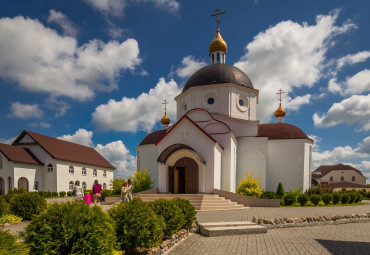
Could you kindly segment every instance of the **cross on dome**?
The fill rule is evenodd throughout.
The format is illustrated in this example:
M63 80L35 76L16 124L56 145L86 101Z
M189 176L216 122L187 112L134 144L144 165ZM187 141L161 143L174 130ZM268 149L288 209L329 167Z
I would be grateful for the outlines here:
M167 105L169 102L165 99L163 103L161 104L164 104L164 108L165 112L164 116L161 120L161 123L163 127L163 129L168 129L169 123L170 125L170 120L167 116L166 113L167 109Z
M216 36L214 38L209 47L209 55L211 59L211 64L224 64L225 62L226 55L227 51L227 45L226 43L221 36L219 26L220 21L218 16L226 13L221 11L220 7L215 10L216 13L211 15L211 17L217 16L216 20L217 26Z
M278 124L283 122L283 118L286 114L286 112L281 106L282 98L281 100L282 94L286 93L280 88L278 93L277 91L276 95L277 94L279 94L279 107L275 112L275 114L274 114L277 119Z

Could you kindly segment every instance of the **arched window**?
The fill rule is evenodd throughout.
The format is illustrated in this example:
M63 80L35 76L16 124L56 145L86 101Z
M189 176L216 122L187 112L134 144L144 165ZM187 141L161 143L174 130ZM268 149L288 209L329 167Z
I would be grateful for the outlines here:
M69 174L74 174L74 167L73 166L69 166Z
M108 177L107 176L107 171L104 170L103 175L104 178Z
M103 190L107 189L106 188L106 183L103 183Z
M95 169L93 169L93 177L96 177L97 175L97 170Z
M82 185L83 190L86 190L86 182L83 182Z
M355 176L352 176L352 181L355 181Z
M12 182L11 177L8 177L8 190L11 190L12 188Z
M54 172L53 171L53 165L52 164L48 164L47 167L47 169L48 173Z
M344 176L341 176L341 181L344 181Z
M69 190L72 191L74 186L74 182L72 181L70 181L69 184Z
M333 176L330 176L330 180L332 183L333 179Z
M82 169L82 175L86 175L86 168L84 166Z
M35 181L34 188L34 190L38 191L39 189L39 182L37 181Z
M3 167L3 163L1 155L0 157L0 169L4 168Z

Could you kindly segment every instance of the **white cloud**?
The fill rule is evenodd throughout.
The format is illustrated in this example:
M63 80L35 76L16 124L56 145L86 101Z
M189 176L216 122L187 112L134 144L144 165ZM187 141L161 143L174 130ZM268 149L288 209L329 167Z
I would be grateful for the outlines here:
M70 22L67 16L60 12L52 9L48 12L50 13L47 20L49 23L53 23L53 22L57 24L62 28L65 35L67 35L76 36L78 31L76 27Z
M352 65L354 64L363 62L370 58L370 51L364 51L354 54L350 54L343 57L337 60L337 68L339 69L346 65Z
M51 127L50 123L45 122L41 121L42 122L34 123L33 123L28 124L32 127L36 127L49 128Z
M320 139L322 138L316 135L308 135L308 137L314 141L314 143L312 149L314 151L318 151L319 149L319 145L322 139Z
M368 137L363 139L362 143L359 144L358 151L362 153L366 153L370 155L370 136Z
M48 93L54 96L65 96L80 100L85 100L93 98L96 91L110 91L117 88L116 78L125 70L134 70L140 63L138 43L135 39L128 39L121 43L115 41L103 42L99 40L93 40L79 47L75 38L68 36L61 36L56 31L46 27L38 21L19 16L14 18L0 18L0 78L14 82L24 89L31 91Z
M14 141L18 136L14 137L13 137L9 139L0 139L0 143L7 144L12 144Z
M71 142L79 144L86 146L93 146L92 138L93 134L93 132L92 131L88 131L80 128L72 135L64 135L56 138Z
M115 177L127 177L133 175L133 171L136 170L136 157L130 154L129 150L126 147L121 140L117 140L119 141L112 142L105 145L98 144L95 148L99 153L113 165L117 168L114 173Z
M190 76L197 71L202 67L206 65L207 64L203 61L197 60L192 56L187 56L182 59L181 66L176 70L176 74L180 77L182 78L186 78Z
M164 113L162 102L166 99L170 102L167 106L167 114L173 123L176 117L176 103L173 98L182 92L174 80L166 82L164 78L160 78L158 83L154 88L150 89L149 93L143 93L136 98L131 98L123 97L121 101L116 101L112 99L106 104L98 105L92 115L92 120L97 127L102 130L109 130L135 132L138 130L151 131L157 122L158 124Z
M22 119L41 118L42 118L43 114L43 111L40 109L38 104L23 104L19 102L12 102L11 105L10 109L11 113L10 112L9 117L19 118Z
M303 96L298 96L293 99L290 99L286 105L286 109L289 109L295 111L299 110L300 107L305 104L309 104L310 103L311 95L307 94Z
M71 106L66 102L59 100L54 96L49 96L45 101L46 108L47 107L55 111L54 117L58 117L62 116L69 110Z
M311 87L324 75L323 70L326 59L325 55L327 50L332 44L332 40L335 35L344 33L355 26L348 22L340 26L335 25L338 15L338 10L328 15L321 15L317 16L315 25L308 25L307 23L299 24L292 21L284 21L258 34L246 47L246 54L235 65L249 75L253 83L255 88L260 90L260 101L258 111L259 118L263 121L270 121L277 106L268 102L277 102L276 93L280 88L289 94L294 88ZM289 105L289 101L285 103Z
M343 100L338 103L334 103L330 108L326 114L319 115L319 113L315 113L313 116L314 123L316 127L332 127L342 123L352 124L357 123L361 125L360 131L365 131L370 130L370 94L366 95L355 95Z
M337 78L333 78L329 80L328 90L332 93L338 93L342 95L350 95L359 94L370 91L370 70L366 69L357 73L351 77L347 77L345 82L337 82Z

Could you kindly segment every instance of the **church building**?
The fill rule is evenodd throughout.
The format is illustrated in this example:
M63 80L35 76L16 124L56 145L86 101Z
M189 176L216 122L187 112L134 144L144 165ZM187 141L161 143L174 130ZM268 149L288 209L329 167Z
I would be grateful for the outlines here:
M181 93L175 99L177 106L177 122L170 126L170 121L166 114L161 121L164 129L152 132L145 137L137 148L137 169L148 169L160 193L212 193L214 189L235 192L239 181L249 173L255 177L259 177L264 190L276 191L279 181L283 184L285 190L300 188L304 191L310 187L311 179L312 146L313 142L299 127L282 122L286 112L281 106L281 97L279 106L275 113L277 123L265 124L260 124L257 114L257 106L259 99L259 93L245 73L236 67L226 64L227 45L217 28L216 34L209 47L210 65L204 67L194 73L187 81Z

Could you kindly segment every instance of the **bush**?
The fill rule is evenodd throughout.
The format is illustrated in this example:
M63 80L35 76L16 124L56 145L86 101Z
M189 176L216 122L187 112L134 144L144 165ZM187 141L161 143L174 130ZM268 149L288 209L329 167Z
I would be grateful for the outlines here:
M312 194L310 197L310 201L316 206L318 205L321 200L321 196L318 194Z
M25 241L31 249L31 254L112 254L116 238L114 232L114 223L112 219L98 207L90 207L82 202L69 202L65 203L55 203L49 206L48 210L34 219L26 228L26 234Z
M117 195L120 194L122 186L122 185L125 180L124 178L115 178L111 181L110 185L112 189L112 193L113 195Z
M297 198L298 203L302 206L305 206L309 200L309 196L306 194L300 194Z
M136 193L142 191L148 190L153 188L154 181L153 181L149 172L149 171L144 168L143 169L142 171L134 171L133 184L133 193Z
M283 197L284 205L288 206L293 205L296 201L296 195L293 193L286 193Z
M24 243L20 242L17 242L17 238L14 236L8 231L4 231L0 229L0 241L1 239L0 246L0 254L10 254L25 255L29 253L29 250Z
M188 200L180 198L173 198L172 201L174 203L179 207L184 215L184 223L181 228L190 228L195 220L196 220L196 212L194 207Z
M350 197L347 193L343 193L345 194L342 194L341 201L342 204L346 204L349 203L349 202L351 198Z
M105 197L112 195L112 191L110 190L104 189L106 190L102 190L101 195L101 201L105 201Z
M4 196L0 196L0 217L8 213L9 208L9 204L6 200Z
M72 197L73 194L72 191L68 191L67 194L68 197Z
M58 192L52 192L52 197L58 197Z
M44 198L47 198L47 193L43 191L38 191L38 194Z
M370 192L369 190L366 194L366 198L369 199L370 199Z
M357 198L357 193L353 192L350 192L349 194L350 198L349 203L355 203L355 202Z
M22 218L11 214L8 214L2 217L0 217L0 224L11 223L18 223L22 222Z
M60 193L59 191L59 196L61 197L65 197L66 196L66 192L65 191L61 191Z
M312 187L307 190L306 193L307 194L310 196L313 194L316 194L321 196L326 193L327 193L327 190L319 186L315 187Z
M240 180L237 189L237 193L243 195L255 197L259 197L261 196L263 191L263 187L259 187L260 183L260 180L258 176L255 180L252 173L251 176L248 172L246 179L243 175L241 182Z
M15 215L21 217L26 220L31 220L36 216L43 212L46 208L46 200L37 193L31 193L27 192L27 193L13 195L12 199L10 201L10 212Z
M285 192L283 186L281 182L280 181L277 188L276 195L279 197L277 198L282 198L284 196Z
M322 200L325 204L326 205L330 204L333 200L333 195L329 193L327 193L322 196Z
M276 193L271 191L264 191L260 197L260 198L267 199L276 199L277 197Z
M356 198L355 203L358 203L362 201L363 197L362 193L357 193L357 197Z
M339 192L335 192L334 194L333 192L333 204L338 204L341 200L342 196Z
M23 194L27 192L25 189L21 188L13 188L15 189L10 189L6 195L4 196L8 203L10 201L13 196L13 195L18 194Z
M132 201L119 203L111 208L108 212L116 223L116 231L117 241L120 249L125 250L130 248L143 247L150 248L159 245L162 241L165 224L163 218L155 213L148 204L143 202L138 198L134 198Z
M170 236L178 232L185 223L185 217L181 210L173 201L164 199L159 199L149 202L150 206L156 214L162 216L165 222L164 235L166 236Z

